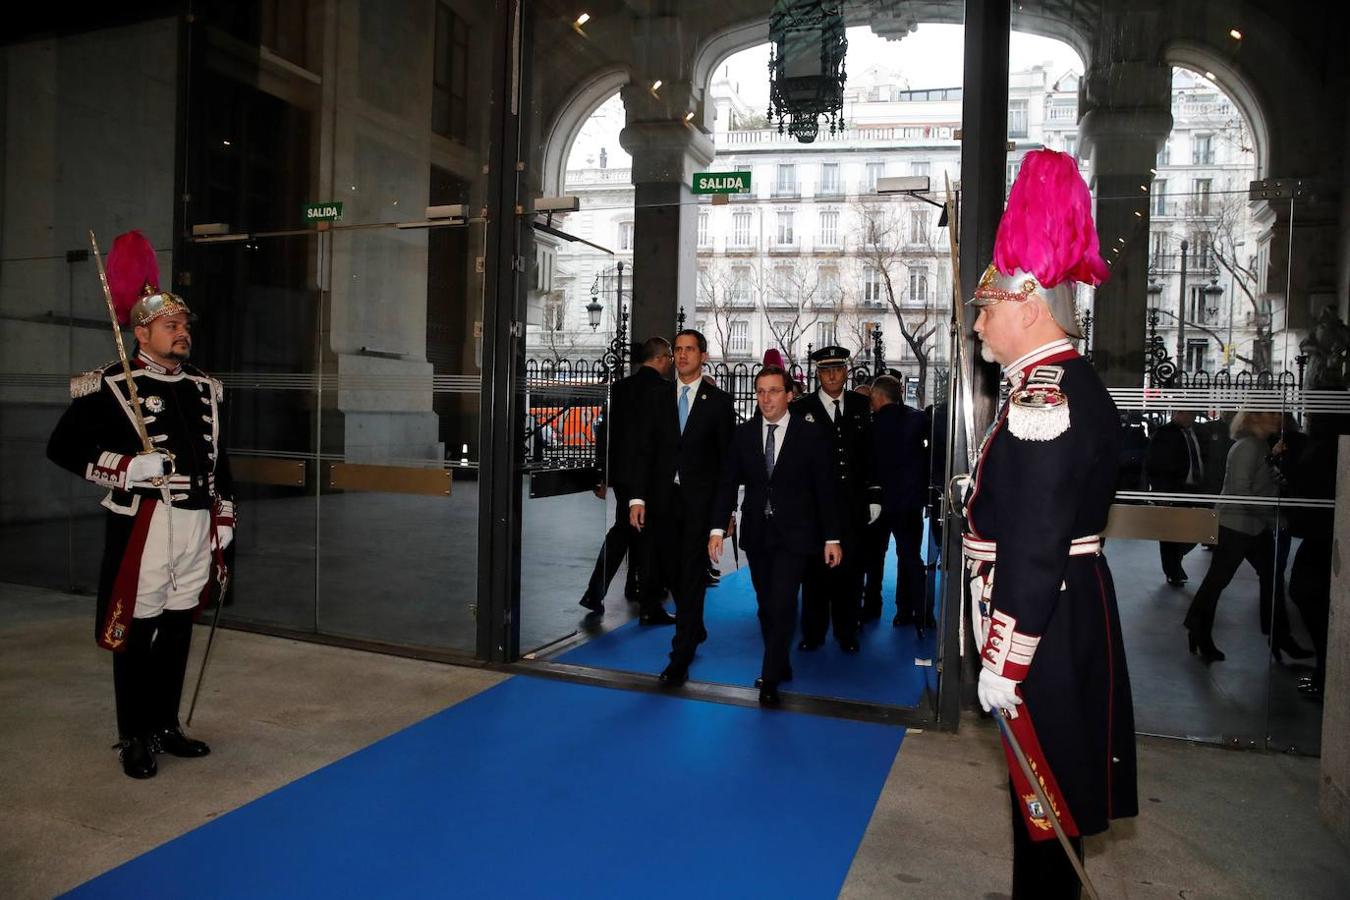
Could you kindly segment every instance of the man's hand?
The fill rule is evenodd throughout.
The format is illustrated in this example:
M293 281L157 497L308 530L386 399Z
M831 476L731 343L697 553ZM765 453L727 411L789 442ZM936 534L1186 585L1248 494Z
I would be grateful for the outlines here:
M216 525L214 530L215 542L218 548L223 551L231 544L234 536L234 529L232 525Z
M842 551L840 543L826 543L824 550L824 560L827 566L832 568L838 566L842 560Z
M1016 690L1018 682L996 674L990 670L982 667L980 673L977 686L977 696L983 711L990 712L996 709L1006 712L1009 718L1018 718L1016 707L1023 702Z
M725 531L726 536L729 537L735 534L736 530L736 518L734 512L729 519L728 525Z
M594 495L598 498L603 499L607 496L607 486L604 482L599 483L593 490Z
M629 525L640 532L645 526L645 503L638 502L629 506Z
M869 518L867 524L870 525L875 523L879 518L883 509L880 504L873 503L868 505Z
M170 471L168 466L169 460L168 456L159 450L151 453L145 453L135 456L129 464L127 470L127 480L129 485L142 486L150 486L153 479L160 478Z
M708 554L709 558L714 564L719 563L722 552L724 540L722 536L718 535L711 535L708 542Z

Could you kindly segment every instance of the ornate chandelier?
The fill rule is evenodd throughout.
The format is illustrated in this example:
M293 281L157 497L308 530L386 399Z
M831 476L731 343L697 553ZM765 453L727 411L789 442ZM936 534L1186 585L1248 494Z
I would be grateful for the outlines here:
M802 143L812 143L819 133L822 115L828 121L830 134L843 131L843 91L847 75L844 67L847 43L841 5L830 0L777 0L770 17L770 122L777 118L779 134L786 131Z

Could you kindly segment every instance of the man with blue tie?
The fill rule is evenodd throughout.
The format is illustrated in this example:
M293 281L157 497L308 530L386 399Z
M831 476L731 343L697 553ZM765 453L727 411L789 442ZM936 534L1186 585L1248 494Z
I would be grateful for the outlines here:
M764 647L758 699L763 706L779 705L778 685L792 678L789 655L796 626L797 599L808 564L819 558L832 569L842 562L840 511L832 471L830 445L823 429L788 410L790 381L782 368L766 365L755 378L758 414L737 428L723 470L711 516L707 552L713 562L720 560L725 532L741 485L745 486L740 529L755 588Z
M736 422L731 395L703 381L702 370L707 358L707 340L699 331L688 329L677 334L673 348L677 380L654 385L646 395L646 416L640 439L634 442L633 495L629 503L630 525L640 531L650 524L653 529L652 556L676 602L676 624L669 663L659 677L664 685L677 686L685 682L697 647L707 636L702 617L708 570L706 559L707 527L723 461Z

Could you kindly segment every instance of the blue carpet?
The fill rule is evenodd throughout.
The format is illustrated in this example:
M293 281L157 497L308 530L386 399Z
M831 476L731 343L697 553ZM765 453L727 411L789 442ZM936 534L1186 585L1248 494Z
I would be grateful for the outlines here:
M855 655L844 654L832 637L814 652L792 651L793 680L783 687L791 692L903 706L917 706L925 686L936 693L936 676L931 666L916 665L916 659L933 660L937 636L930 630L920 642L913 627L895 628L889 623L895 611L894 595L896 564L893 545L888 552L883 587L884 610L881 621L864 625L859 639L861 651ZM749 568L742 555L741 568L723 575L719 585L708 590L705 605L705 625L710 638L700 646L689 677L703 681L749 686L760 673L763 650ZM658 674L668 661L672 629L668 627L642 627L632 621L559 656L558 661L601 668ZM933 594L940 597L940 580Z
M67 896L82 898L168 896L240 898L369 897L836 897L904 734L903 728L722 705L517 677L391 736L143 855L79 887Z

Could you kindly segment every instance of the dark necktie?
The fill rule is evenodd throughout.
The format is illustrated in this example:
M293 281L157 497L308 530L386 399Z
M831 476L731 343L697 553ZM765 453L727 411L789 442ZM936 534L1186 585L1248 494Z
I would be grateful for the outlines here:
M841 413L839 400L835 399L833 402L833 421L837 424L839 421Z
M1193 485L1199 483L1203 477L1203 469L1198 450L1198 442L1193 432L1189 429L1182 429L1187 448L1189 468L1187 478L1187 484Z
M764 448L764 454L766 470L766 476L771 479L775 462L775 431L778 424L767 424L768 434ZM772 516L772 507L766 490L765 515Z

